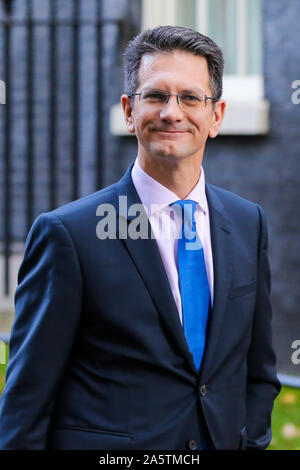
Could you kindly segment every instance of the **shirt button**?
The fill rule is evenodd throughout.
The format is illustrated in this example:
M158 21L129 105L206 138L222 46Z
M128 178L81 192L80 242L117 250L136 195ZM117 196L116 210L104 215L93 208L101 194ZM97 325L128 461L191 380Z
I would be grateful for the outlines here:
M201 385L199 389L201 396L205 396L207 392L207 389L205 384Z
M187 444L188 449L193 450L199 449L198 448L198 444L196 440L195 440L192 439L188 441Z

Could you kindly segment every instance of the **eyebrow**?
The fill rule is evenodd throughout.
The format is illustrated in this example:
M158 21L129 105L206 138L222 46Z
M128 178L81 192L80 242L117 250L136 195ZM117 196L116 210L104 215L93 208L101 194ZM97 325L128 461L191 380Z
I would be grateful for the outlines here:
M197 87L194 89L186 89L181 92L182 93L188 94L199 93L199 94L204 93L204 90Z
M180 92L180 94L198 94L205 93L203 89L197 87L194 89L185 89ZM147 88L144 90L142 91L151 91L156 92L154 91L165 93L169 93L169 91L164 90L160 88L152 87L154 88Z

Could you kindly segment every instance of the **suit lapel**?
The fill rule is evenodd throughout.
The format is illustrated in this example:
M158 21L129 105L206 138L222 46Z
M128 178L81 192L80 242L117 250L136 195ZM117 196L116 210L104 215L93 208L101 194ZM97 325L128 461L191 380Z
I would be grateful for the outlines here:
M193 359L188 347L180 320L178 311L169 283L156 241L151 236L151 229L150 224L147 218L149 236L145 239L139 238L134 240L128 236L122 240L128 251L149 292L152 299L164 323L176 344L182 351L191 367L196 371L194 366ZM117 186L117 196L116 207L118 211L119 206L120 196L126 197L127 205L127 209L135 204L141 204L141 201L137 193L131 178L131 165ZM119 214L123 221L126 217L128 225L135 218L125 213Z
M206 184L206 192L209 209L211 237L214 271L214 298L212 311L210 313L207 335L206 346L201 372L202 380L207 381L208 375L212 373L215 360L215 355L219 340L220 334L224 320L225 309L229 291L231 276L231 246L230 223L224 215L224 208L222 203L212 186Z

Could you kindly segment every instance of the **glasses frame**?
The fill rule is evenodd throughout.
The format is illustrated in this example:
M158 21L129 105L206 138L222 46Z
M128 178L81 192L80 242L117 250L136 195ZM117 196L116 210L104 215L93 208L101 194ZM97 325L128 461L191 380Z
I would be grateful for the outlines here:
M176 96L178 105L179 105L180 109L182 109L181 98L182 96L186 96L187 95L183 93L179 94L174 94L157 90L153 90L153 93L155 91L158 95L159 93L162 95L166 98L165 100L165 104L168 104L169 100L171 96ZM205 106L207 105L207 101L211 99L214 103L220 100L219 98L207 96L208 95L204 94L204 100ZM131 98L135 96L141 96L146 92L149 90L144 90L143 92L138 92L127 95ZM150 89L149 92L152 91Z

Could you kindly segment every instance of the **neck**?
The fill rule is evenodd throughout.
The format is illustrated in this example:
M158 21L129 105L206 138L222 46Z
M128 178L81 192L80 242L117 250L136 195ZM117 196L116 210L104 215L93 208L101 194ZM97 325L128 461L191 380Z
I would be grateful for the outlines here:
M201 174L201 161L196 161L191 159L191 161L184 160L176 162L162 159L155 161L143 158L139 154L139 163L141 167L147 174L174 193L181 199L185 199L191 192L198 182Z

